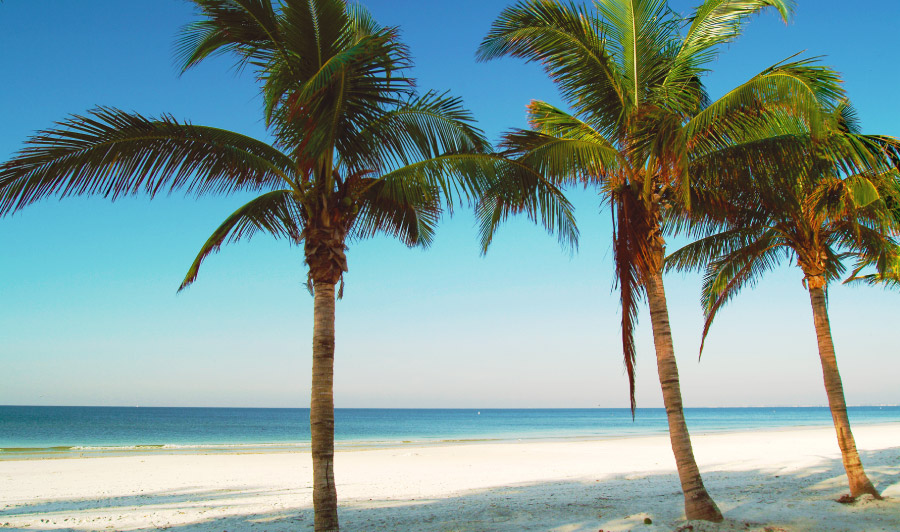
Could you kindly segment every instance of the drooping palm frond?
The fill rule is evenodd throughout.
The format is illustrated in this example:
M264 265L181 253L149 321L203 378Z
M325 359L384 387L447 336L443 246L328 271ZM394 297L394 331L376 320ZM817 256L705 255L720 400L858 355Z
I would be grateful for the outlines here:
M215 55L230 54L236 56L238 69L250 63L260 65L270 63L276 54L283 59L289 56L287 52L280 44L278 18L271 0L193 0L199 9L204 18L188 24L182 29L176 44L175 57L183 72L195 66L204 60Z
M612 237L615 274L615 286L619 288L621 316L621 336L623 351L623 361L629 381L629 394L632 414L634 417L636 406L635 385L636 351L634 336L640 302L646 291L648 278L661 267L662 255L662 240L658 230L659 225L654 213L650 211L640 192L620 184L612 193L610 200L613 218L613 232Z
M695 75L707 64L715 60L722 45L729 43L739 37L744 24L753 15L766 8L775 8L786 24L795 9L795 0L708 0L698 6L695 13L687 21L689 25L674 62L673 71L666 81L666 85L683 83L685 79Z
M895 289L900 289L900 245L896 243L887 247L881 255L871 255L860 257L851 273L844 282L844 284L865 284L871 286L878 286ZM868 268L875 268L875 273L862 273Z
M223 244L236 242L243 239L249 239L259 232L266 232L278 238L287 238L291 244L301 244L306 215L301 205L297 203L292 190L275 190L255 198L235 211L218 227L204 244L190 267L186 276L178 290L181 291L196 280L202 262L210 255L219 251Z
M620 67L610 52L606 24L583 7L538 0L527 0L507 8L498 16L479 48L477 55L479 60L484 61L507 55L541 63L558 85L566 102L575 109L575 114L597 116L604 129L602 133L606 136L611 135L621 126L629 96Z
M98 108L83 116L76 115L60 123L57 128L45 130L32 137L14 159L0 167L0 215L9 214L48 196L100 195L114 200L123 196L145 194L151 196L183 189L188 195L225 194L242 191L261 191L293 184L291 174L293 163L290 158L266 143L225 130L182 123L169 116L155 119L110 108Z
M499 155L487 153L467 153L450 153L411 163L389 171L377 179L385 184L380 194L389 196L402 203L414 202L418 194L417 187L439 191L451 213L455 204L475 202L482 195L496 175Z
M463 107L460 99L443 93L428 92L393 108L389 108L376 119L363 125L362 129L351 138L348 134L348 143L358 147L356 152L342 152L342 163L350 170L365 168L372 168L384 171L448 153L490 153L490 145L482 132L475 127L472 114Z
M738 247L708 263L701 290L701 304L704 310L705 318L698 357L702 355L706 338L719 309L736 295L742 288L755 286L761 279L764 273L777 267L780 262L789 257L789 248L776 232L768 228L756 232L753 239L748 244ZM709 252L690 250L683 255L709 255ZM749 234L736 235L739 240L746 240Z
M440 190L423 187L415 187L404 196L385 192L389 185L383 180L368 179L360 182L360 186L365 189L358 201L362 205L354 223L351 236L355 238L365 238L381 233L398 239L406 245L428 247L433 240L436 227L442 212Z
M574 218L573 207L557 184L538 171L531 164L524 163L507 153L496 157L491 172L493 177L481 195L476 206L476 212L479 222L482 253L486 253L500 224L512 215L523 213L531 220L541 224L549 233L555 233L563 247L572 250L577 249L579 232Z
M816 64L814 59L774 65L730 91L691 118L684 127L691 150L696 153L707 153L732 145L736 140L758 135L775 128L783 133L803 133L818 134L826 117L822 109L843 99L844 95L838 75L826 67Z

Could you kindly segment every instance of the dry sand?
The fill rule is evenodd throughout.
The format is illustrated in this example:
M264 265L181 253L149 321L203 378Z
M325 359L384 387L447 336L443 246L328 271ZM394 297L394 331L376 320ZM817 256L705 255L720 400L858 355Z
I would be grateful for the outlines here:
M693 437L695 452L709 490L727 518L721 525L683 521L683 503L667 437L642 437L589 441L552 441L439 445L339 452L335 461L343 531L558 531L758 531L839 531L843 532L900 531L900 423L858 426L854 430L865 467L886 500L863 500L850 505L834 502L847 488L834 433L830 428L798 429L700 435ZM218 532L312 530L310 456L306 453L163 455L0 461L0 530L154 530Z

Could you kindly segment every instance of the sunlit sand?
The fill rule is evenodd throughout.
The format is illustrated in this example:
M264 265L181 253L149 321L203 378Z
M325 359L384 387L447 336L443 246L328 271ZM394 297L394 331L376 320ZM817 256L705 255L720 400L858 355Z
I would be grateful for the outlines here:
M854 429L866 469L886 500L862 500L850 505L834 502L848 490L832 428L812 428L695 435L695 452L709 490L728 519L721 525L682 521L683 501L667 436L658 436L586 441L544 441L416 446L338 452L336 468L342 525L347 531L586 531L791 531L900 531L900 423L858 426ZM0 461L0 528L39 530L170 530L179 531L312 530L311 466L308 452L271 452L258 454L157 455Z

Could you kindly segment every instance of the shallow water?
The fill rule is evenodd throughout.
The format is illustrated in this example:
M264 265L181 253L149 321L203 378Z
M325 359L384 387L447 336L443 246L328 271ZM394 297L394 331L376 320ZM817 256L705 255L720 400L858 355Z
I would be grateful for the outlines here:
M112 407L56 407L0 406L0 459L42 456L120 454L167 452L247 452L307 450L310 438L308 409ZM604 438L664 434L667 428L664 409L638 409L633 421L629 409L336 409L336 440L338 447L347 449L412 444L539 439ZM685 411L689 427L694 434L715 432L830 425L833 421L827 408L785 407L781 408L692 408ZM849 414L854 424L900 422L900 407L850 407Z

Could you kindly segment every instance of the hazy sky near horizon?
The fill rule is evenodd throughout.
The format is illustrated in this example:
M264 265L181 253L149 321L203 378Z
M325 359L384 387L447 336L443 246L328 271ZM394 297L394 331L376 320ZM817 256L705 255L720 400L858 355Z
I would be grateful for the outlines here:
M306 407L309 402L312 311L301 250L266 237L227 247L204 264L196 284L178 295L175 291L199 248L216 226L251 196L194 199L175 196L153 200L51 199L0 220L0 404ZM345 298L336 305L336 407L628 407L627 384L621 360L618 299L613 287L610 215L593 190L572 189L582 239L578 253L570 255L550 236L523 218L503 226L487 256L480 256L474 219L463 207L442 223L430 250L410 249L385 237L350 243ZM230 129L265 140L260 97L250 74L233 72L229 59L213 60L179 77L173 61L173 41L179 28L196 17L190 4L180 0L155 0L151 2L8 0L0 5L0 161L10 158L31 134L69 116L102 105ZM699 275L667 275L666 286L685 406L822 405L826 403L808 296L796 266L786 263L755 289L745 291L720 313L701 362L696 359L703 317L699 305ZM800 0L793 21L785 26L772 11L751 20L742 38L725 50L705 81L714 97L789 55L818 56L841 73L866 132L900 136L900 111L895 94L900 75L892 59L900 6L895 0L865 0L852 7L836 0ZM511 59L476 64L474 50L508 0L456 1L373 0L365 3L382 25L399 25L415 59L420 90L448 90L462 97L492 140L509 127L525 127L525 105L533 98L561 104L555 89L537 65ZM836 286L829 293L832 329L849 404L900 404L897 316L900 292ZM638 407L662 407L648 314L643 310L638 331ZM669 2L677 12L688 13L698 0Z

